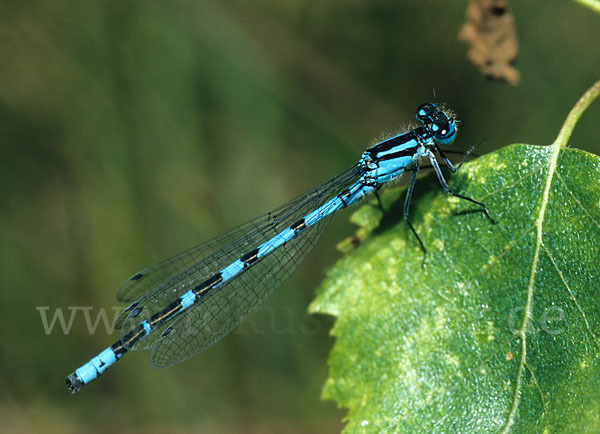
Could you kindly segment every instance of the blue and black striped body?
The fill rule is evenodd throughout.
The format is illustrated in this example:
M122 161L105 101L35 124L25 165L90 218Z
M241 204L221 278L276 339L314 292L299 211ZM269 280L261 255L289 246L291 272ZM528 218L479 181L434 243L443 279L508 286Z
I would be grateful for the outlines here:
M209 347L224 336L252 311L293 271L315 243L331 215L372 193L386 183L395 179L408 169L417 169L421 158L435 159L434 153L439 146L452 143L456 134L455 119L429 102L417 108L417 117L422 126L377 144L364 152L357 164L338 176L272 212L223 235L137 273L122 285L118 294L119 300L133 302L119 317L116 324L121 330L121 336L116 342L69 375L66 381L72 392L93 381L130 350L152 349L152 363L157 367L166 367L190 357Z

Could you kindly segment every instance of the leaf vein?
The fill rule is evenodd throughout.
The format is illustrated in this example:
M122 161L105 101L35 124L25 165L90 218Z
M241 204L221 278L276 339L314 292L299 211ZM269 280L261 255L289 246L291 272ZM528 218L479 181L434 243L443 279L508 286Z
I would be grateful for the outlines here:
M503 257L511 251L517 244L521 240L525 237L532 231L535 229L535 225L531 225L522 232L518 237L513 239L506 245L504 250L500 254L488 261L488 263L483 266L478 276L480 276L483 274L494 265Z
M563 179L557 171L557 177L566 190L572 197L574 200L593 223L599 228L600 228L600 224L595 220L589 212L583 205L579 199L576 196L568 187Z
M593 337L595 342L600 350L600 340L593 331L590 325L586 315L581 306L578 302L572 290L566 280L561 270L553 257L547 247L543 244L544 251L548 256L552 263L560 278L581 315L585 323L586 327L588 331Z
M537 390L538 390L544 411L543 415L546 422L546 428L545 433L551 433L550 422L548 416L548 410L547 403L545 399L536 377L530 365L526 362L526 367L530 374Z
M526 363L527 353L527 326L532 313L533 293L541 250L543 243L543 224L548 204L551 189L552 181L556 172L557 162L561 150L560 146L552 146L552 153L549 160L548 171L537 218L535 222L536 230L536 241L530 275L527 290L527 298L522 326L519 332L521 339L522 349L517 376L513 404L502 432L506 434L514 423L517 410L520 400L520 392L522 381L523 370Z
M510 183L511 184L504 185L500 188L496 190L491 191L485 194L479 198L480 201L484 201L487 198L497 194L505 190L507 190L519 184L523 181L539 172L544 167L540 165L540 167L533 169L529 172L521 177L517 178L514 182Z

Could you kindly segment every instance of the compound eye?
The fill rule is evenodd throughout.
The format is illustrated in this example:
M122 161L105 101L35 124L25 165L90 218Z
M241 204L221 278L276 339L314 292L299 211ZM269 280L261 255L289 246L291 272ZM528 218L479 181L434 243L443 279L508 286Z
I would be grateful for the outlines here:
M434 133L442 135L445 135L450 128L449 129L449 124L447 118L439 116L436 116L435 119L432 119L431 129Z
M437 108L433 103L425 103L418 107L416 113L416 118L421 122L425 124L430 123L433 121L432 119L439 110Z
M437 143L441 145L446 145L452 143L456 135L456 129L452 121L448 122L446 120L442 125L434 124L430 127L434 133L434 136Z

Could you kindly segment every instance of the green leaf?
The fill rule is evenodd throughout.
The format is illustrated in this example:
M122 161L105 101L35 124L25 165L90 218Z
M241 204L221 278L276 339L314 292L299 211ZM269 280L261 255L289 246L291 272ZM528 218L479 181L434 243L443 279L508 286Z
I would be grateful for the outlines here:
M410 217L429 251L425 268L421 268L422 253L402 217L402 191L396 190L384 195L385 215L369 203L352 216L363 228L345 244L346 248L360 244L331 269L310 310L337 316L332 333L337 339L329 359L330 373L322 395L349 409L346 432L600 432L600 157L564 146L571 132L566 126L553 146L512 145L467 164L451 178L451 189L484 202L498 223L494 226L475 205L443 194L433 174L418 181Z

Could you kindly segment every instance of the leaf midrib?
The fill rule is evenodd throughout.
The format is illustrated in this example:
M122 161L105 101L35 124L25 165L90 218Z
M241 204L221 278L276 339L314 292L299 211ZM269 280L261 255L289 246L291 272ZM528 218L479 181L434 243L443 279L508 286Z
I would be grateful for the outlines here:
M544 246L543 241L543 226L545 214L547 209L552 182L556 171L557 163L561 148L560 144L556 143L552 145L552 153L550 159L546 181L538 214L535 221L536 233L536 239L532 264L527 290L527 298L522 325L518 333L521 339L521 346L522 348L512 406L502 433L507 433L514 423L515 417L520 400L520 393L523 371L526 365L527 349L527 337L526 333L530 317L532 313L533 295L533 291L535 283L541 248Z

